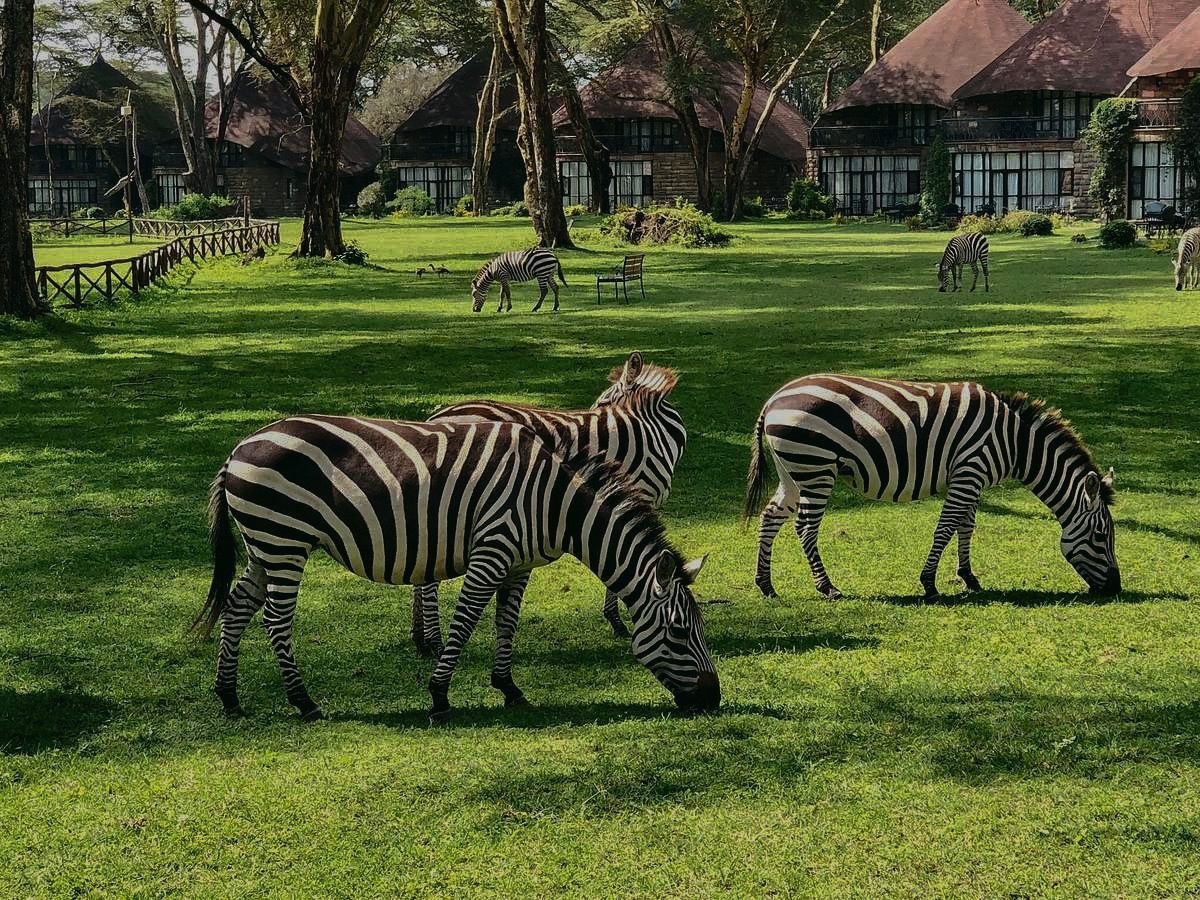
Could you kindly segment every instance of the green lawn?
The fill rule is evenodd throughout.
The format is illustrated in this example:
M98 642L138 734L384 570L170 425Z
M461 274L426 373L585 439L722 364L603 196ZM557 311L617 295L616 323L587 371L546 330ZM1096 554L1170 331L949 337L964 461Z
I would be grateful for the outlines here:
M515 285L512 314L470 313L469 278L488 255L532 243L527 223L441 221L348 225L377 268L288 261L282 252L244 267L235 259L186 270L139 298L30 325L0 321L0 861L0 897L763 897L1183 897L1200 893L1200 294L1174 292L1169 260L1144 248L1112 253L1067 238L992 237L992 293L937 294L935 267L946 233L910 233L899 226L763 223L738 227L736 244L721 251L649 251L646 303L596 306L593 274L620 261L617 248L564 252L564 309L530 314L537 287ZM243 645L240 694L251 718L226 722L211 691L217 649L184 636L211 579L204 515L207 485L236 441L273 418L308 411L417 419L454 400L490 395L554 406L587 406L631 349L681 372L675 399L691 434L664 517L685 555L710 554L696 589L724 690L719 714L687 719L600 619L602 586L573 559L534 574L517 643L515 677L534 705L510 712L487 685L493 629L486 621L468 647L450 693L457 715L449 728L427 727L429 661L416 659L407 636L411 590L364 583L321 556L308 567L297 614L297 658L329 721L305 726L287 705L264 632L253 628ZM751 428L764 400L786 379L817 370L982 383L1048 398L1071 418L1102 467L1117 468L1117 552L1126 593L1113 602L1090 602L1058 549L1059 529L1045 508L1019 484L985 492L973 551L985 592L964 595L943 564L941 603L922 604L917 579L941 504L874 505L839 487L822 530L824 563L846 598L832 603L817 596L790 526L776 545L774 602L753 588L754 531L739 521ZM443 263L450 276L416 278L415 267Z

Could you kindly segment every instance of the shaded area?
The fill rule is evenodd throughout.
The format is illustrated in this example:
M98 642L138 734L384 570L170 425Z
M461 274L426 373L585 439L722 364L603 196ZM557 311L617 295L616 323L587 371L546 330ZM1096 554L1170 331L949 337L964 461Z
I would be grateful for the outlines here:
M0 685L0 754L33 754L48 750L71 749L96 731L116 713L116 708L108 702L82 691L53 689L21 692Z

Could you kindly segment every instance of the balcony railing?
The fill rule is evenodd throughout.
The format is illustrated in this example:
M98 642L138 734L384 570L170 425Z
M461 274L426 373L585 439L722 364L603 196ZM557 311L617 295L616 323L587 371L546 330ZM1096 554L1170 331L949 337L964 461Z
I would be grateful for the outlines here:
M1057 120L1036 116L988 118L963 116L941 119L938 126L948 142L1074 140L1087 123L1076 119Z
M460 143L415 143L411 144L388 144L383 146L383 161L444 160L462 160L469 163L473 154L473 147Z
M687 152L688 146L665 135L629 136L631 135L595 133L596 139L609 150L610 154L624 155L646 153L664 153ZM577 154L581 153L578 138L573 134L558 134L556 140L558 153Z
M105 160L99 159L95 160L52 160L53 171L55 175L67 175L111 173L111 168ZM50 167L45 158L31 155L28 161L28 171L30 175L48 175Z
M1137 119L1136 126L1140 128L1172 128L1178 126L1182 101L1178 99L1162 99L1158 100L1139 100L1137 106Z
M874 126L870 125L822 126L813 127L810 134L810 145L814 147L831 148L863 147L896 148L919 147L927 145L933 132L932 128L901 128L897 126L885 125Z

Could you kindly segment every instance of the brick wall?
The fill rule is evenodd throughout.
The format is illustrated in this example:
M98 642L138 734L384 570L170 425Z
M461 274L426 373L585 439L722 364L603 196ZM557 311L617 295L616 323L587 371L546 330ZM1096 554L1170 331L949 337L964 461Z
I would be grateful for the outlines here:
M306 173L295 172L270 161L252 151L246 150L244 165L221 170L225 178L224 194L234 198L249 196L252 215L259 217L298 216L303 214L306 188Z

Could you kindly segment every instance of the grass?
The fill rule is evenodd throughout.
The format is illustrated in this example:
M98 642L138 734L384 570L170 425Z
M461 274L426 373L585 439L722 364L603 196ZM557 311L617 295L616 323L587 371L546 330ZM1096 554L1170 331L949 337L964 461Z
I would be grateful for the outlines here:
M527 223L441 221L350 225L375 267L289 262L282 253L243 267L235 259L185 270L139 299L64 315L42 325L0 324L0 860L0 896L135 897L655 896L1178 897L1200 892L1200 565L1199 306L1174 290L1168 264L1144 248L1114 253L1056 238L992 237L992 293L937 294L935 265L947 235L891 227L765 222L735 228L737 243L724 251L650 251L646 303L595 305L593 274L619 263L620 249L564 251L564 310L531 315L532 286L514 286L514 313L469 312L469 277L489 254L530 244ZM241 694L251 718L227 723L211 691L216 648L184 637L211 575L203 517L208 483L235 442L270 419L305 410L417 419L454 400L487 395L554 406L587 406L632 348L682 373L675 398L691 433L664 516L684 553L710 555L697 587L725 696L720 714L687 719L600 620L601 586L571 559L534 574L518 639L515 675L534 705L508 712L487 684L492 628L485 622L468 647L451 691L457 719L445 730L426 727L428 662L415 658L406 635L410 590L369 585L317 557L306 572L297 619L298 661L330 721L303 726L286 704L265 635L255 628L243 644ZM940 603L920 603L918 577L940 504L880 505L838 489L822 532L825 563L846 599L819 599L790 529L780 537L774 565L780 601L764 601L753 587L754 533L738 521L751 427L764 399L788 378L823 369L919 379L966 379L1048 398L1068 413L1101 465L1118 471L1117 550L1126 591L1116 602L1091 603L1058 549L1058 527L1037 500L1017 484L985 492L973 549L985 592L963 595L943 564ZM443 279L412 273L432 262L452 269Z

